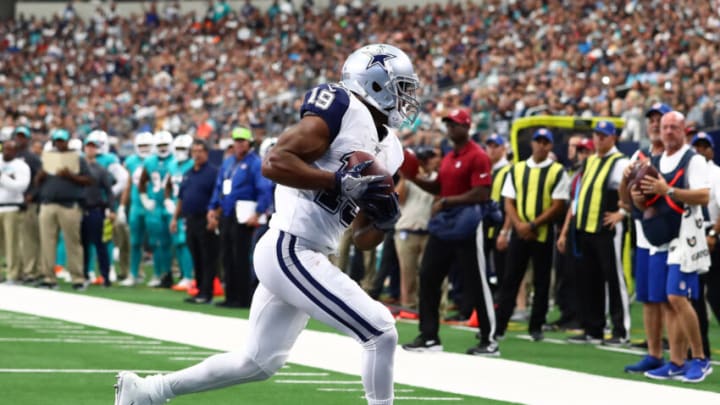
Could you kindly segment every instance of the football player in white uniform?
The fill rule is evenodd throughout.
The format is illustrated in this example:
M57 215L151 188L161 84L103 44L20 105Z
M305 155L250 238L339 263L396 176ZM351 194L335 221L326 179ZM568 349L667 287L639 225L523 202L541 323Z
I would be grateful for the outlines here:
M355 243L360 248L369 249L381 242L386 229L391 229L399 216L397 196L384 188L384 176L365 176L360 173L370 163L364 162L348 168L347 161L355 150L370 153L392 174L402 164L402 148L399 141L387 128L398 128L405 120L414 121L419 107L415 94L419 83L410 60L404 52L390 45L368 45L352 53L344 63L341 83L319 85L306 93L301 109L301 122L283 132L263 163L263 175L277 183L275 198L278 203L268 230L258 243L254 253L254 263L260 283L253 298L250 313L250 330L245 350L215 355L192 367L172 373L141 378L130 372L120 372L116 388L116 405L139 405L160 404L176 396L269 378L284 364L291 347L311 316L356 339L362 347L362 380L369 405L393 404L393 360L398 338L393 317L382 304L372 299L353 281L326 258L336 247L341 234L348 226L353 225Z

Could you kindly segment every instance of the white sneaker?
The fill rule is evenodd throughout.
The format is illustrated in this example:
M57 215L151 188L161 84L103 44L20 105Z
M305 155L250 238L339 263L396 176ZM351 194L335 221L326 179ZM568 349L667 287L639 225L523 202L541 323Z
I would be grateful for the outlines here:
M148 287L152 287L155 288L160 287L161 283L162 283L160 278L153 276L149 282L147 284Z
M176 291L184 291L188 289L191 285L192 284L192 280L188 278L182 278L176 285L172 286L172 289Z
M120 282L119 285L125 287L131 287L136 285L136 283L135 279L132 275L128 275L127 278Z

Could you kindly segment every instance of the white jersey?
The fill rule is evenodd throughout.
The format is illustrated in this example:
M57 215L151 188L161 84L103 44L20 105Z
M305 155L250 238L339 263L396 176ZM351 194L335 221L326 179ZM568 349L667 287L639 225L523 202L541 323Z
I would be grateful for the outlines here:
M380 142L378 131L368 108L348 90L338 85L323 84L309 91L306 95L301 111L301 116L309 113L323 118L328 125L332 139L330 146L326 153L313 164L317 168L335 173L344 168L350 155L356 151L363 151L376 156L376 160L391 173L395 173L403 162L402 144L391 130ZM278 185L275 192L276 210L271 219L270 227L286 232L311 242L326 254L335 251L341 235L352 222L359 210L354 201L324 190L304 190Z

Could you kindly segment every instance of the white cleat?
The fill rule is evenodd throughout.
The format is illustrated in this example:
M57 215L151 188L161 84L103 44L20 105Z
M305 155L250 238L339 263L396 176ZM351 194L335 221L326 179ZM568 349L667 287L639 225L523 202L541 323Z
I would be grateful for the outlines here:
M136 281L134 277L132 275L128 275L124 280L119 283L120 286L127 287L132 287L136 285Z
M156 288L161 286L162 282L160 278L156 277L152 277L150 281L147 284L148 287Z
M162 402L153 401L148 389L146 380L140 377L135 373L127 371L121 371L117 376L117 382L115 385L115 405L158 405Z

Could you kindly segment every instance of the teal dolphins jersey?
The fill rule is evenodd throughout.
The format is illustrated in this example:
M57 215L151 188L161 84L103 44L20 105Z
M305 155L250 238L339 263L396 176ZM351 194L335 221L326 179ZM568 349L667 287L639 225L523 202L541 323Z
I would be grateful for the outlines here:
M96 158L97 163L101 165L103 168L108 169L112 164L119 163L119 158L113 153L105 153L103 154L99 154Z
M143 161L145 160L136 154L134 154L125 159L125 166L129 173L131 177L131 191L130 204L135 207L143 207L139 196L139 184L143 169Z
M173 200L177 200L179 193L179 188L185 174L193 167L194 163L193 159L188 159L181 162L175 160L171 163L169 171L172 184L172 196Z
M174 164L175 160L174 156L171 155L166 158L161 158L156 155L150 155L143 163L143 168L146 170L150 180L147 187L147 195L161 205L165 197L165 185L170 175L170 167Z

